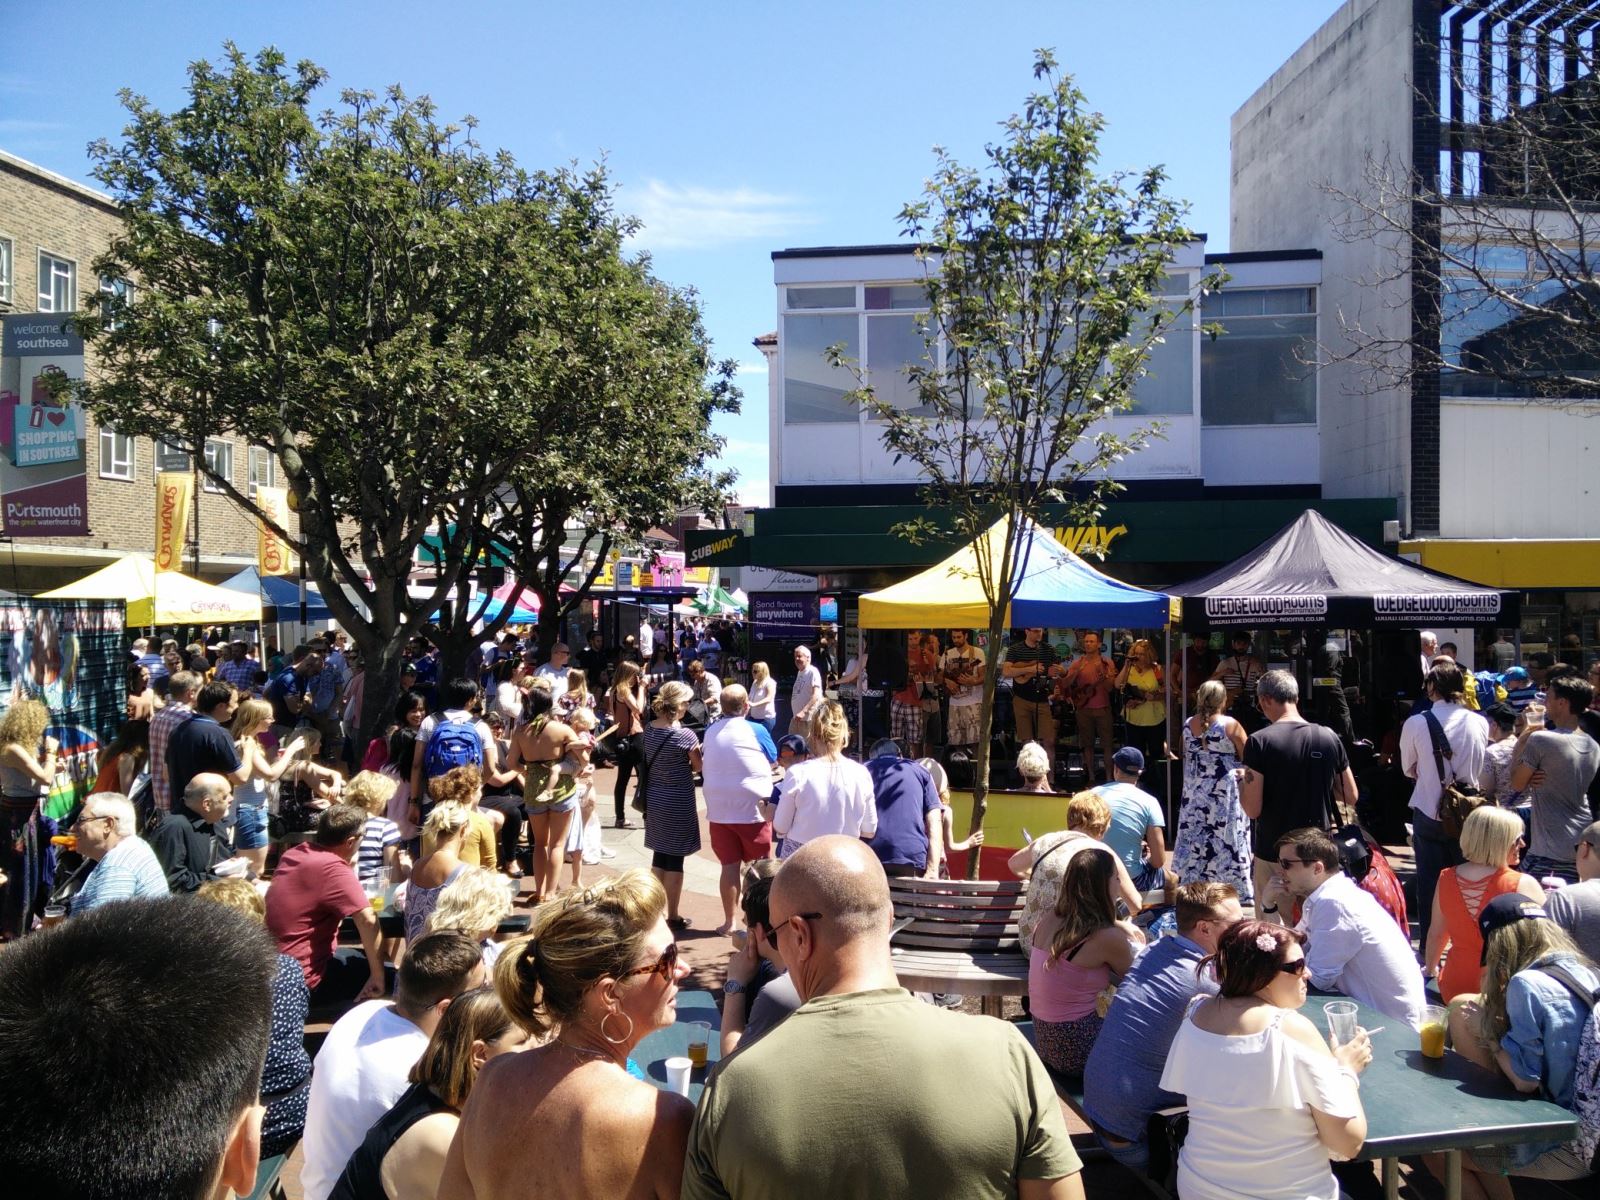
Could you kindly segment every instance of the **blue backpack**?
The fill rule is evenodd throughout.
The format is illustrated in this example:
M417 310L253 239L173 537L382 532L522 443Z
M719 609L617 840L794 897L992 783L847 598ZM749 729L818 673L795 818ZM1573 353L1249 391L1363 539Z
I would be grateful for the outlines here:
M461 766L483 766L483 749L479 734L473 722L442 718L431 733L424 752L423 771L425 779L431 780Z

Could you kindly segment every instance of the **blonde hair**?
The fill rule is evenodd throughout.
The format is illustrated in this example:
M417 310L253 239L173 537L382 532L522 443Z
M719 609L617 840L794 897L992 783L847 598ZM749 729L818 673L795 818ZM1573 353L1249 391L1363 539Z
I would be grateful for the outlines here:
M680 681L669 681L661 687L653 703L652 710L659 717L675 717L679 709L688 704L694 697L692 687Z
M422 830L422 848L424 855L431 854L441 841L448 840L468 828L473 810L453 801L445 801L435 805L426 818Z
M759 682L764 681L769 678L770 672L768 665L765 661L757 661L752 664L751 669L752 682Z
M1048 777L1050 769L1049 758L1044 748L1036 742L1030 740L1018 749L1015 766L1025 782L1037 781Z
M1483 978L1484 989L1479 1018L1479 1034L1489 1045L1497 1045L1509 1029L1506 1007L1506 991L1511 978L1546 956L1560 954L1575 957L1582 963L1589 962L1561 927L1548 918L1521 918L1490 932L1485 943Z
M373 771L364 770L352 777L345 785L342 797L343 803L360 807L371 815L382 815L398 787L397 780Z
M1141 638L1134 641L1128 649L1128 658L1137 658L1142 661L1147 661L1152 665L1156 665L1157 661L1153 645L1149 639Z
M217 903L245 914L264 924L266 919L265 900L253 884L243 878L231 877L208 880L200 885L197 894L201 899Z
M479 867L467 867L439 896L434 910L427 919L425 932L434 933L456 928L476 939L493 932L511 911L512 901L503 879L498 873Z
M559 1025L572 1022L580 1015L586 991L605 978L620 979L640 964L647 938L666 911L666 894L660 883L647 871L638 867L593 888L566 892L537 910L533 932L508 944L496 963L494 988L515 1023L540 1038Z
M948 803L951 792L948 775L943 765L932 757L918 759L918 764L926 770L932 779L941 803Z
M0 720L0 746L13 744L30 751L37 749L50 722L50 714L48 708L38 700L24 699L13 703Z
M566 679L567 691L587 694L587 676L585 671L580 668L570 668L567 673Z
M1099 839L1109 827L1111 817L1110 807L1103 797L1092 791L1083 791L1071 796L1067 808L1067 827L1069 831L1082 832Z
M230 732L235 741L257 735L271 725L273 716L272 705L264 699L249 698L241 702L230 725Z
M425 1084L452 1110L458 1112L463 1108L476 1078L477 1068L473 1062L473 1047L476 1042L491 1042L503 1036L512 1025L512 1019L492 987L485 986L466 991L451 1001L422 1054L409 1071L408 1082Z
M1523 834L1522 820L1512 811L1486 804L1474 810L1463 824L1459 841L1462 854L1468 862L1502 868L1508 866L1514 847Z
M427 782L428 795L437 804L452 803L468 808L473 807L481 794L483 783L482 772L478 767L470 764L453 768Z
M1223 711L1227 702L1227 690L1220 681L1208 680L1200 684L1196 692L1196 715L1208 723Z
M810 752L815 755L834 755L845 747L849 740L849 727L843 708L837 701L829 700L820 705L811 718L807 739Z
M591 709L585 708L578 708L570 715L566 722L569 727L579 732L586 732L594 730L598 725L597 717Z

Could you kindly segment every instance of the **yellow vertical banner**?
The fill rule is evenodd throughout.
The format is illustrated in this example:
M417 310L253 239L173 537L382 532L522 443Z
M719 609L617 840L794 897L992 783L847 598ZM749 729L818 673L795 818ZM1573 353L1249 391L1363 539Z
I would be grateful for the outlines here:
M181 571L183 552L189 520L190 505L193 499L193 476L186 472L162 472L157 475L155 537L155 571Z
M292 554L288 544L263 521L259 525L258 552L258 573L263 577L289 575L293 569ZM261 511L280 528L286 528L288 523L288 508L286 488L258 486L256 490L256 502Z

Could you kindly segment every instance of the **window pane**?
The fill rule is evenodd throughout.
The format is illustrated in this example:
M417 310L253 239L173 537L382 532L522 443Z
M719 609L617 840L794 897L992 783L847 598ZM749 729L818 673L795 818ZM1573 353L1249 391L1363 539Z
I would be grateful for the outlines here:
M155 454L156 470L165 472L190 470L190 462L189 455L181 450L159 439L155 444Z
M793 309L841 308L854 308L856 304L856 290L854 285L844 286L809 288L790 287L786 289L787 307Z
M1142 415L1192 415L1195 407L1194 397L1193 343L1195 323L1192 314L1185 313L1174 320L1166 329L1163 342L1151 346L1147 361L1147 374L1135 384L1133 405L1129 412Z
M842 342L845 356L859 362L860 352L856 315L788 316L784 318L784 356L783 403L786 423L854 422L858 420L858 407L845 396L857 386L854 374L843 368L830 368L825 359L826 348Z
M865 309L870 310L914 310L926 308L928 303L925 289L920 285L890 285L886 286L869 286L865 288Z
M1208 425L1303 424L1316 422L1315 367L1298 359L1296 354L1309 360L1313 356L1316 322L1314 316L1229 320L1218 337L1202 336L1202 421Z
M906 368L914 364L926 370L935 366L915 316L881 316L868 319L867 362L870 382L879 399L896 407L926 414L929 410L919 405L916 387L907 375Z
M1311 313L1315 311L1314 289L1294 288L1264 289L1263 296L1263 306L1265 313L1270 315Z
M1531 398L1592 398L1595 390L1575 380L1600 378L1600 355L1591 336L1570 329L1562 312L1571 302L1565 299L1566 282L1547 278L1533 283L1502 281L1501 288L1531 308L1522 308L1492 294L1473 279L1448 279L1441 298L1441 355L1448 365L1468 367L1476 374L1465 375L1446 368L1440 375L1441 394L1449 396ZM1585 312L1589 303L1580 297L1573 306ZM1562 382L1546 379L1546 371L1566 377Z

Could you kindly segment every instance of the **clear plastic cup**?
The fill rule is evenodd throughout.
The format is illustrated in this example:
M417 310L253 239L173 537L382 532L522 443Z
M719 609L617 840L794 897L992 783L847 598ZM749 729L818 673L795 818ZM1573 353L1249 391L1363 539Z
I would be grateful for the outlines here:
M1358 1004L1348 1000L1338 1000L1325 1003L1323 1009L1327 1022L1331 1047L1336 1048L1353 1040L1357 1029Z
M1423 1055L1430 1058L1440 1059L1444 1057L1448 1026L1448 1008L1438 1005L1427 1005L1425 1009L1419 1029L1420 1048Z

